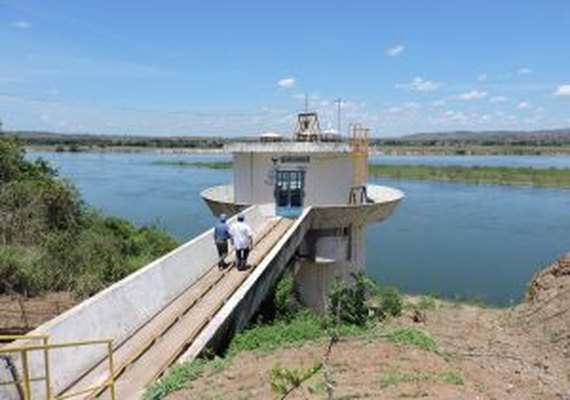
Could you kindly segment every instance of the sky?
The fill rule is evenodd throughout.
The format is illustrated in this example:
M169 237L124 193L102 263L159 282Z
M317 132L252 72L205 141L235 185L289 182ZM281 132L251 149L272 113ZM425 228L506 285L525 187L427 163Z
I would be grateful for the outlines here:
M190 135L242 136L271 132L291 134L297 113L304 110L307 97L310 111L318 111L322 128L337 128L338 98L341 106L341 131L345 133L352 122L371 127L374 137L391 137L420 132L467 130L525 130L570 127L570 0L391 0L193 1L173 0L153 1L0 0L0 119L5 130L46 130L55 132L169 136Z

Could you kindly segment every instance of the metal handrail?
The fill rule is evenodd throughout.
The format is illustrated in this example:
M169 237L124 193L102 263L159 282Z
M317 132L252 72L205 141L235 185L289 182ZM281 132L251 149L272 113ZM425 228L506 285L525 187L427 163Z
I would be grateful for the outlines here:
M46 381L46 399L51 400L62 400L78 396L82 394L99 392L108 388L110 392L111 400L115 400L115 385L113 351L113 339L100 339L70 342L53 344L49 342L49 335L39 335L0 335L0 340L42 340L42 344L0 347L0 355L4 354L17 353L21 356L23 378L21 379L14 375L12 381L4 382L0 382L0 386L12 384L17 387L23 400L32 400L31 383L39 381ZM109 361L109 378L105 380L99 385L95 385L62 395L51 395L51 380L49 358L49 350L95 345L101 345L106 343L107 351L107 357ZM28 354L33 351L44 351L44 376L38 377L31 377L28 359ZM23 384L23 387L18 385Z

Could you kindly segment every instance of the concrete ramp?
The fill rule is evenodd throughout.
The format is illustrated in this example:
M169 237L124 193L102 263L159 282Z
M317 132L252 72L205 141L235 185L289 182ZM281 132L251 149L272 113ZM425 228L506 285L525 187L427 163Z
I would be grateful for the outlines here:
M113 351L116 400L139 399L145 387L156 379L182 355L185 360L192 359L201 353L206 346L219 344L244 327L270 291L295 252L309 226L309 209L297 220L263 215L260 207L254 206L245 211L245 217L254 230L255 243L249 259L250 269L238 272L234 267L219 271L211 229L162 258L34 331L33 334L50 334L52 343L114 337L115 341ZM110 377L104 349L55 349L51 357L52 393L64 396L104 382ZM39 376L44 366L42 357L32 357L29 364L32 375ZM73 398L111 398L107 389L96 393L89 393ZM32 398L44 398L43 385L34 385ZM0 387L0 398L8 400L19 398ZM9 375L0 364L0 378Z

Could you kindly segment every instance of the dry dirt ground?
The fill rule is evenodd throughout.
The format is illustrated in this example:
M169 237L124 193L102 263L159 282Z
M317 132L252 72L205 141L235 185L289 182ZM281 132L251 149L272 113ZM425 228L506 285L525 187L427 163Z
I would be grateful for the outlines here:
M60 314L74 305L78 302L70 292L54 292L39 296L32 297L0 295L0 333L8 334L11 333L25 333Z
M435 307L421 310L411 308L402 316L386 325L368 337L342 339L333 345L327 363L327 373L322 369L285 397L289 399L401 399L410 398L433 399L503 399L570 400L570 253L567 256L537 275L531 283L524 303L514 308L506 309L495 309L438 301ZM268 354L250 352L240 354L221 370L208 372L185 389L167 396L167 400L198 399L279 399L284 397L271 390L270 371L277 366L302 370L321 363L328 347L328 340L322 340ZM437 343L438 351L430 352L413 346L397 345L386 339L381 332L408 327L425 330ZM328 397L326 381L331 382L332 397Z

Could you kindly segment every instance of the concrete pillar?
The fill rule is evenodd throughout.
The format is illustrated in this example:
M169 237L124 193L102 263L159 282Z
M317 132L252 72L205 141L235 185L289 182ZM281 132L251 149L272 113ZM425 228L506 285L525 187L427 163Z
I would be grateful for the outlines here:
M326 313L328 293L336 280L350 281L352 272L364 269L365 261L364 242L365 230L364 226L351 226L342 228L313 230L309 232L300 248L300 257L295 270L295 283L297 291L303 303L321 313Z

